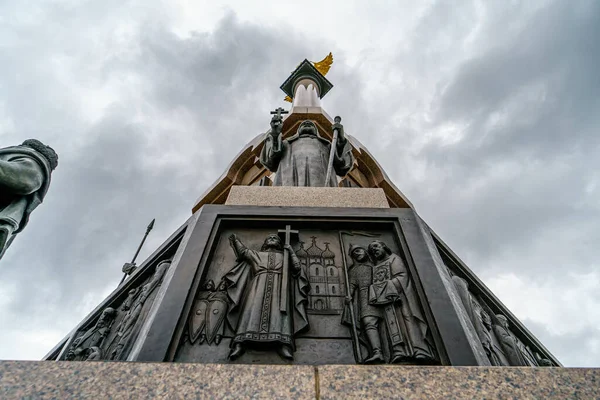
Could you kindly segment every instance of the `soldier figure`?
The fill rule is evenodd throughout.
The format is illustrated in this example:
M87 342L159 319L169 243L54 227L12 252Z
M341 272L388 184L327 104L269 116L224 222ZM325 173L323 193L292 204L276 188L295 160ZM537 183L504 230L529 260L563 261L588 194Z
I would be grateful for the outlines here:
M354 301L356 311L363 332L367 339L370 349L370 356L362 362L365 363L375 363L384 362L379 331L379 324L382 317L382 312L380 308L369 304L368 299L368 294L369 288L372 282L372 274L373 266L370 260L366 249L363 247L351 245L348 253L354 262L348 269L350 301ZM350 309L346 307L343 318L343 323L347 325L351 325L351 318L348 314Z

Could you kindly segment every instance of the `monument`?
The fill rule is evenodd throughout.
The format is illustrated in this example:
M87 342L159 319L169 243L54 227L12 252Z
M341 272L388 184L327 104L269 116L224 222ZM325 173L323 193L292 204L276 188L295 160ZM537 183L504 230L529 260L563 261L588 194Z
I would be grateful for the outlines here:
M123 283L46 355L45 360L143 361L167 364L135 364L122 370L115 362L106 365L116 371L183 371L196 371L209 388L215 369L231 377L217 385L220 390L229 390L244 371L277 376L259 393L272 394L307 373L315 383L307 392L343 387L376 395L376 386L384 379L392 397L415 387L402 384L401 375L427 384L455 384L446 377L459 376L467 382L474 376L493 390L501 390L489 379L507 379L512 372L463 372L453 366L519 366L528 371L563 371L544 367L561 366L558 360L524 326L420 217L411 202L392 182L368 150L342 125L340 116L333 119L321 108L321 100L333 86L325 76L332 62L331 55L318 64L304 60L280 86L292 108L271 111L270 128L245 145L220 178L193 205L189 219L136 268L129 262ZM529 379L572 379L563 373L519 372ZM70 363L92 371L97 363ZM302 389L290 386L285 396L295 392L298 398ZM246 385L258 385L253 377ZM580 382L590 378L577 376Z
M347 133L338 116L334 120L321 108L321 100L333 86L324 75L332 62L331 55L320 63L302 62L280 86L292 103L290 111L280 107L271 112L270 129L250 142L235 159L226 173L196 202L189 220L124 280L112 294L45 358L49 360L111 360L254 364L375 364L481 366L559 366L559 362L502 304L416 213L412 205L355 137ZM307 197L321 202L320 207L305 207L302 201ZM286 205L275 207L273 201L289 196Z

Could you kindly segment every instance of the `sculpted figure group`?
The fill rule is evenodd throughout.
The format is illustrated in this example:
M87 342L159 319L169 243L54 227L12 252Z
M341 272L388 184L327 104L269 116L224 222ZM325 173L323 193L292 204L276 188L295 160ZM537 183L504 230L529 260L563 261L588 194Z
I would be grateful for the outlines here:
M497 314L492 316L482 308L482 306L474 299L469 290L466 280L457 276L453 276L452 280L463 305L471 321L484 350L492 366L551 366L552 364L549 360L533 354L530 349L517 339L510 329L508 321L505 315Z
M149 297L161 283L170 264L170 260L159 263L150 279L140 287L132 289L128 292L128 296L122 304L119 311L111 307L105 309L94 326L83 333L73 341L65 357L68 360L121 360L125 359L140 326L142 315L142 311ZM112 329L117 318L121 319Z
M434 363L436 357L427 324L423 315L413 282L402 258L392 252L384 242L376 240L369 244L368 248L352 245L348 251L353 262L349 267L349 294L348 303L352 302L358 330L362 340L369 350L368 356L361 361L365 363L400 363L405 362ZM350 307L347 307L342 319L343 324L352 325Z
M309 329L309 321L306 310L307 299L311 289L304 268L289 243L284 244L277 234L268 235L259 251L253 250L245 246L236 235L231 234L229 241L239 263L223 275L217 290L213 281L209 279L197 296L188 322L189 339L191 343L219 344L223 335L224 321L228 323L233 333L229 357L232 361L238 358L249 348L272 349L285 359L293 359L296 335ZM369 355L358 362L371 363L433 363L437 360L413 282L401 257L393 253L387 245L380 241L373 241L368 247L352 246L349 253L354 263L349 268L350 293L356 315L355 321L360 321L361 340L369 348ZM342 317L342 324L351 324L350 312L348 307Z

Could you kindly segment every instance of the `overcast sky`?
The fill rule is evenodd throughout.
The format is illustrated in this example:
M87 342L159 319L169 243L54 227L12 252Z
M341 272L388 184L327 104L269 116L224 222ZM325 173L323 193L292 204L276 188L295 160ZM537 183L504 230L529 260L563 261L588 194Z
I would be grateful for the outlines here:
M269 127L269 111L279 106L290 107L278 87L304 57L317 62L332 50L335 62L327 77L335 86L322 103L329 115L341 115L346 130L367 147L424 219L565 366L600 366L600 83L600 1L327 1L277 2L268 7L246 1L235 4L189 0L20 1L0 0L0 148L34 137L54 147L60 158L48 195L0 263L0 359L39 359L119 284L121 264L130 259L151 218L158 220L140 257L141 261L190 216L193 203L221 174L243 145Z

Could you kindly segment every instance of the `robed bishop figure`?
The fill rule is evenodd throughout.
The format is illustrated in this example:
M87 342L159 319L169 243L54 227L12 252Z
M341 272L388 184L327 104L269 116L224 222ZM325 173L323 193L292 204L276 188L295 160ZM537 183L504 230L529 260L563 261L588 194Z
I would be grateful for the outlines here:
M331 173L329 181L325 183L331 152L331 142L320 136L316 124L312 121L306 120L301 123L295 135L282 141L282 117L275 114L271 121L271 129L268 133L260 157L261 163L269 170L276 173L273 186L304 186L321 187L325 186L338 187L336 175L344 177L352 168L354 160L352 153L352 148L344 133L343 127L339 122L333 123L333 129L338 131L338 139L334 150L332 166L335 173Z
M224 275L223 279L227 285L227 293L230 303L228 321L235 333L231 343L230 359L234 360L242 355L248 347L272 349L285 359L292 359L295 349L294 336L299 333L308 329L308 320L306 310L307 297L309 290L309 282L299 260L289 244L283 245L277 234L267 235L260 251L249 249L240 241L236 235L232 234L229 239L238 261L237 265ZM289 253L289 271L284 271L284 256ZM288 278L287 285L282 283Z

